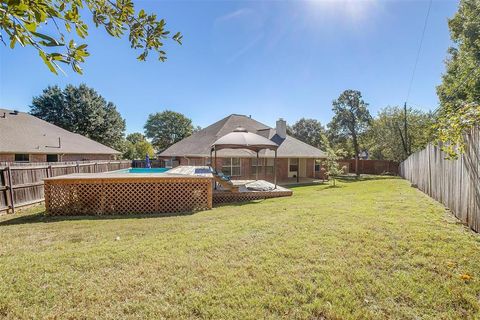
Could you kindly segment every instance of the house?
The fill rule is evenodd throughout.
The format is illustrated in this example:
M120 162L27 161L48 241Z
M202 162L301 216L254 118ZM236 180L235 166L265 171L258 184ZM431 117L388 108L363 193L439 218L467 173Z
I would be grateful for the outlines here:
M232 114L213 124L176 143L160 153L159 157L168 163L179 165L210 165L210 153L212 144L218 139L239 127L245 128L249 132L257 134L267 138L279 145L277 152L277 181L287 181L291 178L318 178L322 176L320 160L326 157L323 151L307 144L287 134L287 123L281 118L276 123L276 128L272 128L245 115ZM268 150L262 150L259 154L259 164L257 161L255 152L241 149L224 149L217 152L217 166L225 174L230 176L234 179L254 179L258 168L258 179L273 181L274 163L274 151Z
M93 160L112 160L117 158L121 153L104 145L78 134L70 132L52 124L26 113L4 109L0 109L0 162L47 162L70 161Z

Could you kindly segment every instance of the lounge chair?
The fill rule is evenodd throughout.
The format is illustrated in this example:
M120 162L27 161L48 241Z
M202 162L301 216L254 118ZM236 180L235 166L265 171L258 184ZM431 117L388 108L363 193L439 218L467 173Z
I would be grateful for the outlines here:
M222 186L225 189L234 192L238 192L239 190L238 186L235 186L231 180L230 177L224 174L220 171L216 171L212 168L212 172L215 182Z

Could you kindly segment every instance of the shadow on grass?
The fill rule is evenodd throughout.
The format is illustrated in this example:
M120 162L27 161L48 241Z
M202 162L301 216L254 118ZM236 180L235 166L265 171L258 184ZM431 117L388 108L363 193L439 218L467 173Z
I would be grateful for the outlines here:
M140 214L107 215L80 215L70 216L66 215L52 216L47 215L45 211L24 215L6 215L7 219L0 222L0 227L3 226L39 223L47 223L67 221L98 220L110 220L133 219L163 218L172 217L189 216L203 211L196 211L177 213L162 213ZM230 206L237 207L253 204L260 203L267 199L258 199L249 201L226 203L214 204L213 208Z
M228 207L240 207L246 205L255 204L263 202L268 199L266 198L264 198L262 199L250 200L238 202L223 203L213 204L214 209L215 208L224 207L230 206ZM276 199L274 198L267 198L269 199Z
M35 214L17 216L13 215L11 219L0 221L0 227L4 226L25 224L40 223L48 223L66 221L98 220L110 220L133 219L163 218L169 217L186 216L190 216L200 211L194 211L196 212L174 213L167 213L137 214L113 215L89 215L67 216L48 216L45 212L33 213Z
M339 176L336 180L337 182L346 183L362 182L367 181L379 180L398 179L402 179L398 176L384 175L361 175L358 177L353 174L349 175ZM310 182L294 184L286 185L284 187L289 189L293 189L301 187L316 186L326 186L330 185L330 180L326 180L322 182ZM337 185L335 187L343 187Z
M316 186L323 186L329 183L327 182L329 181L324 181L326 182L319 182L301 183L297 184L285 185L284 187L288 189L293 189L301 187Z
M361 175L358 177L355 175L346 175L344 176L340 176L335 180L345 183L363 182L366 181L383 180L396 179L400 179L402 178L398 176L384 175Z
M336 189L340 189L345 187L341 185L328 185L324 188L320 190Z

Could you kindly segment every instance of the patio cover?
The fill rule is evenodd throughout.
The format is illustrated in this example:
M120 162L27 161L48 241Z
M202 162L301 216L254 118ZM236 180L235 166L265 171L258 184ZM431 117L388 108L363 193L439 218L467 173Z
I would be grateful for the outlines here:
M210 156L212 159L212 152L215 152L215 158L214 165L216 170L216 152L222 149L244 149L251 150L256 152L257 158L257 162L258 164L259 152L261 150L266 149L275 150L274 171L275 189L277 184L276 181L276 168L277 150L279 145L269 139L254 133L248 132L245 128L239 127L232 132L225 135L218 139L212 144L211 149ZM258 166L256 166L256 178L258 181Z
M251 150L257 152L263 149L267 149L276 150L279 146L274 142L264 137L254 133L249 132L244 128L238 126L233 132L229 133L215 141L212 145L212 148L217 151L223 149L246 149Z

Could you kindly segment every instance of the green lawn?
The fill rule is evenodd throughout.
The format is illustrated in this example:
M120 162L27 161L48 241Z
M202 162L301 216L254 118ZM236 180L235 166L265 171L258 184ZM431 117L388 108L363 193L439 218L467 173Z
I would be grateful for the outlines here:
M19 214L0 217L0 318L104 318L108 319L129 318L230 318L375 319L455 319L480 318L480 237L459 224L443 207L400 179L376 177L356 182L340 182L337 189L325 185L294 188L294 196L245 204L225 206L191 215L163 217L156 216L88 218L49 218L42 216L42 206Z

